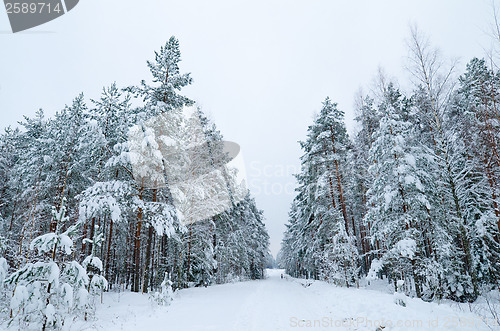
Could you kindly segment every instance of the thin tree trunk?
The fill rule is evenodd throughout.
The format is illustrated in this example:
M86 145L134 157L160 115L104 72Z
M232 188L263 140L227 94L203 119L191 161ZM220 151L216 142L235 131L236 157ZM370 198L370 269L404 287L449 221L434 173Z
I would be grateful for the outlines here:
M109 278L109 274L110 258L112 242L113 226L113 221L114 220L110 219L109 231L108 238L108 242L106 256L105 276L108 280Z
M142 289L142 293L147 293L149 284L152 261L151 256L151 251L153 236L153 227L150 223L148 230L148 238L147 243L145 260L144 277L143 285ZM153 189L153 202L157 202L157 189Z
M141 208L139 208L137 219L136 229L134 241L134 285L133 292L139 292L140 290L141 269L140 266L140 254L141 238L142 218L143 214ZM142 200L143 188L141 187L139 195L139 199Z
M342 188L342 176L341 174L338 160L335 157L334 162L337 180L337 186L339 197L341 210L345 223L346 232L349 234L349 223L347 215L346 206ZM333 127L330 126L331 137L333 153L336 154L335 141Z
M153 229L152 225L149 225L148 233L148 237L146 250L145 263L144 280L142 288L142 293L147 293L148 291L149 281L150 277L150 273L151 267L150 269L151 259L151 249L153 234Z
M190 224L189 228L189 232L188 249L188 256L186 272L186 280L189 281L189 276L191 264L191 254L192 242L191 244L192 236L192 228Z

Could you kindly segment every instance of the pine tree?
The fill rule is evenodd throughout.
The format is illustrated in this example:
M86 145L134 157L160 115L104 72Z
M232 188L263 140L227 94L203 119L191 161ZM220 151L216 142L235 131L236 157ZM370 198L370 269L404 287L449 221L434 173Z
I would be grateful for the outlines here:
M295 275L326 279L348 286L357 280L359 259L355 238L356 226L347 213L348 209L345 192L345 187L343 162L347 161L348 138L343 119L343 114L330 99L326 98L320 113L308 130L308 139L300 144L305 152L302 158L302 171L297 177L300 186L290 214L291 225L287 230L282 250L287 271Z
M61 327L64 321L65 315L69 312L80 309L86 310L88 305L87 298L88 293L85 288L90 281L84 268L77 261L61 262L64 255L70 255L73 250L73 242L71 238L76 232L76 225L70 226L63 233L62 228L67 226L69 220L66 214L65 199L59 210L53 209L53 222L55 226L55 231L37 237L31 242L30 249L40 254L41 260L34 263L28 263L12 274L5 281L6 285L16 285L10 306L13 312L13 319L23 323L40 323L43 331L48 326Z
M381 108L383 112L379 127L373 136L374 141L370 150L370 160L372 164L369 169L373 179L368 193L368 211L365 217L372 225L372 241L379 240L383 246L379 252L381 259L382 265L389 265L390 272L393 279L402 279L408 277L414 282L415 290L418 297L422 295L422 280L419 274L419 269L424 266L426 241L424 229L429 225L424 224L429 217L428 211L431 207L426 195L426 173L420 170L418 166L425 157L425 152L412 140L411 123L406 120L408 110L398 96L398 92L389 86L386 105Z

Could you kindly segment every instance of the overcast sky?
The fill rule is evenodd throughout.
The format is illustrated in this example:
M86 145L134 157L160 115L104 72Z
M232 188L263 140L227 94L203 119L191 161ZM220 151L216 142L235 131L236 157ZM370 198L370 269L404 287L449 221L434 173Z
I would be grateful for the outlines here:
M330 96L346 113L348 129L353 132L353 109L354 95L362 86L367 92L379 66L403 83L410 78L404 69L407 52L405 44L410 23L416 23L447 58L460 58L462 67L472 56L482 57L492 44L488 34L493 17L492 2L488 0L395 0L259 1L222 1L82 0L71 12L53 21L22 33L12 34L5 11L0 9L0 129L17 123L25 115L33 115L38 108L43 108L47 115L53 115L82 91L89 98L98 98L102 87L116 81L119 86L128 86L151 78L145 63L174 34L180 41L182 56L181 71L192 73L195 83L184 92L200 104L215 122L226 138L241 144L250 187L266 217L266 225L271 237L271 250L275 255L279 248L295 183L292 174L298 171L301 152L297 141L305 138L307 128L325 96Z

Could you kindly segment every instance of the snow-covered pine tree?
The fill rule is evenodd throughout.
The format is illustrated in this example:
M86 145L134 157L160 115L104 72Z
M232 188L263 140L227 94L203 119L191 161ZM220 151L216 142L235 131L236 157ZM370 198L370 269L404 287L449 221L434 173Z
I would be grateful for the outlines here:
M173 299L174 291L173 293L172 284L173 284L170 278L168 273L165 273L164 278L162 282L160 287L160 291L158 291L154 292L152 298L157 304L162 305L170 305L170 304Z
M165 180L163 176L163 161L161 157L162 143L161 138L164 134L163 130L168 130L171 134L171 129L163 127L164 124L175 126L179 124L175 121L163 121L161 117L166 115L169 119L182 118L182 108L193 103L190 99L177 93L184 87L192 83L190 74L180 74L179 64L181 58L178 40L172 36L159 52L155 52L155 60L147 63L153 78L153 86L142 80L141 85L126 88L136 96L142 98L145 104L137 109L137 125L132 129L131 134L142 134L141 139L135 140L140 144L136 147L144 146L150 149L150 154L156 162L151 162L149 158L147 163L142 163L145 167L141 168L142 173L137 173L135 162L141 164L141 159L146 151L135 149L130 150L129 145L124 151L130 161L134 163L133 171L137 186L137 214L135 230L133 263L135 267L134 272L134 290L139 291L142 277L140 265L141 261L141 238L144 208L141 204L147 201L159 202L153 197L158 197L158 187L153 187L149 184L160 184L164 187ZM153 236L151 226L149 226L147 247L151 247ZM153 182L146 185L140 185L145 178ZM159 121L159 127L152 123L146 121ZM144 188L153 188L149 192L145 192ZM151 169L156 177L151 179ZM172 204L170 200L163 203ZM167 192L164 197L170 196ZM173 220L168 217L169 223Z
M372 178L368 171L370 165L369 156L369 151L373 142L373 134L378 127L380 120L380 116L374 105L374 100L368 96L363 96L360 94L356 100L355 109L357 116L355 119L360 125L360 129L353 138L352 145L348 158L349 167L346 167L347 188L346 193L347 200L350 201L349 210L351 216L355 221L359 230L357 236L359 250L362 255L361 273L367 274L373 257L374 248L378 242L376 241L372 244L370 238L371 225L370 222L366 222L364 217L367 211L367 194Z
M11 179L12 175L12 169L18 161L20 151L18 147L18 143L20 135L20 130L8 127L0 137L0 257L13 261L17 260L13 248L17 247L16 234L17 225L15 221L16 214L19 213L18 208L18 203L16 196L20 191Z
M358 276L359 257L356 245L356 225L349 216L345 192L345 185L343 164L347 159L347 146L349 142L343 119L343 114L330 99L326 98L320 113L316 118L313 125L308 128L308 137L306 141L301 143L304 152L301 172L297 177L299 183L298 194L290 214L291 224L285 235L286 240L283 247L283 257L287 266L287 271L293 274L302 276L327 279L348 286L357 280Z
M397 90L390 85L387 91L386 102L380 109L382 113L379 127L373 135L373 142L369 155L371 165L369 171L373 180L367 193L368 197L368 210L365 221L371 223L372 241L377 240L383 244L378 253L380 260L376 262L377 267L384 265L388 267L390 275L394 282L398 279L409 279L414 286L414 290L419 298L422 294L422 280L420 276L422 269L429 265L425 258L427 241L425 230L430 230L426 222L429 218L430 203L428 202L424 185L427 181L426 174L418 167L426 156L424 150L418 146L412 136L411 124L408 120L408 108Z
M77 261L64 262L64 256L70 255L73 251L73 241L70 237L75 235L77 224L69 227L64 198L59 210L53 209L53 222L55 231L47 233L37 237L31 242L30 249L36 252L40 258L34 263L28 263L13 273L4 282L15 287L10 306L12 310L13 320L18 322L21 327L33 324L39 325L44 330L48 327L62 327L67 316L80 309L85 311L88 306L86 285L90 282L85 270ZM67 227L66 231L61 230Z
M477 186L479 174L474 172L474 165L478 160L469 159L466 146L461 139L457 139L465 127L460 128L459 121L451 115L453 90L450 83L451 77L450 72L444 72L436 53L415 29L412 32L410 45L413 73L419 84L416 90L416 115L423 130L427 137L426 141L432 158L435 160L432 173L436 174L436 197L433 201L433 211L442 211L433 218L440 224L447 224L447 236L452 240L446 255L450 256L440 262L448 274L445 279L444 287L447 296L460 301L471 301L475 300L480 291L481 283L476 255L485 257L474 248L484 246L480 244L476 247L475 242L488 242L486 233L491 233L491 227L485 221L486 226L476 226L477 216L481 214L476 206L483 204L476 199L481 193ZM495 259L496 245L492 245L493 250L489 250L486 265ZM446 241L438 244L441 248L446 245ZM477 231L478 227L483 230Z
M97 254L97 249L101 246L104 239L103 233L99 231L99 227L97 225L94 230L94 236L92 240L86 238L83 240L91 245L91 254L83 260L82 265L86 270L88 276L90 280L88 287L88 292L93 295L101 294L101 304L102 302L102 294L104 290L107 290L108 286L108 282L103 275L103 264L100 258L96 256Z
M470 237L472 263L479 285L486 289L499 282L500 244L498 201L498 180L500 172L498 154L498 127L497 118L498 78L486 65L484 60L474 59L467 66L465 74L459 78L460 85L454 98L452 106L447 110L443 126L450 136L450 145L454 153L451 164L457 179L456 193L462 212L466 230Z

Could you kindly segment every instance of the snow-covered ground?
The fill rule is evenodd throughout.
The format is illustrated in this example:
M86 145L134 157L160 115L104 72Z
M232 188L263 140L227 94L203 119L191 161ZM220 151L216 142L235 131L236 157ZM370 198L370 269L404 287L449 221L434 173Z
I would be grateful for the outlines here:
M156 306L150 302L147 295L126 292L104 294L104 305L99 305L95 320L86 324L84 329L113 330L167 330L178 331L217 330L286 330L309 329L354 330L377 330L379 325L385 325L384 330L491 330L500 329L495 326L488 327L478 316L463 310L460 305L430 303L408 298L406 307L394 304L394 295L380 291L362 288L358 289L337 287L320 281L299 280L288 277L281 279L282 270L267 270L268 276L265 280L243 282L212 286L205 288L194 288L178 291L172 305L165 307ZM79 324L72 327L80 329L83 325Z

